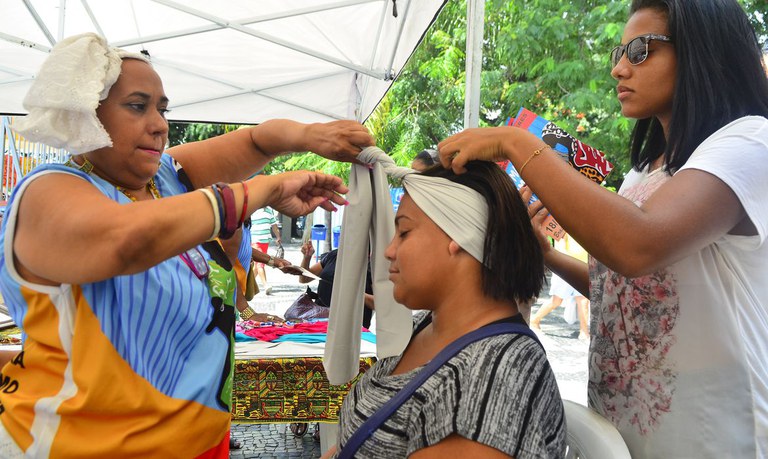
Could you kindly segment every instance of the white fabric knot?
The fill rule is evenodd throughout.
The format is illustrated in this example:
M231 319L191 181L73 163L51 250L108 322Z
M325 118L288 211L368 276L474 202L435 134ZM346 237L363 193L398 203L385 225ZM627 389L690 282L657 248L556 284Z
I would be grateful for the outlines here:
M402 179L407 175L417 173L415 170L408 168L397 166L393 159L385 152L376 146L370 146L365 148L358 154L357 159L364 164L377 164L381 165L386 175L394 179Z
M74 154L87 152L112 145L112 140L95 114L100 101L106 98L110 89L119 77L123 58L139 59L149 63L145 56L110 47L104 38L91 32L67 38L56 44L40 69L23 102L24 107L30 114L14 123L13 129L29 140L46 144L56 148L63 148Z

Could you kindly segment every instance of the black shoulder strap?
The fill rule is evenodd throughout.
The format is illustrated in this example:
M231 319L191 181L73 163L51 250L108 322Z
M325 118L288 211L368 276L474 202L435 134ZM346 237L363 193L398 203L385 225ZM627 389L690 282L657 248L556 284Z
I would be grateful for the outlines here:
M232 271L232 264L219 242L214 240L202 243L202 247L208 252L210 256L219 266L228 271ZM174 159L173 164L179 180L186 188L188 192L194 191L195 189L188 176L180 164Z
M423 368L413 379L361 425L344 445L336 458L343 459L352 458L365 441L430 377L451 358L457 354L468 345L476 341L492 336L511 333L526 335L534 339L537 343L541 344L533 331L526 325L518 323L501 323L484 326L457 339L448 345Z

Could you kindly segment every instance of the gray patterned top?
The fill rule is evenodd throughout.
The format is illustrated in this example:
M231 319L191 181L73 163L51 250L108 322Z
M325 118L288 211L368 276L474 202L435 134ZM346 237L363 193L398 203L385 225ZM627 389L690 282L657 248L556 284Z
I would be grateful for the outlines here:
M361 447L355 456L361 458L385 458L406 457L418 450L436 444L453 433L497 449L518 459L531 458L564 458L566 426L563 407L555 378L542 347L527 335L507 334L491 337L472 343L451 359L424 383ZM345 399L340 416L339 451L362 423L409 382L421 368L400 375L390 375L401 358L397 356L381 360L362 377ZM414 330L417 334L431 319L430 314L422 313L414 316ZM519 315L505 321L519 322L523 319Z

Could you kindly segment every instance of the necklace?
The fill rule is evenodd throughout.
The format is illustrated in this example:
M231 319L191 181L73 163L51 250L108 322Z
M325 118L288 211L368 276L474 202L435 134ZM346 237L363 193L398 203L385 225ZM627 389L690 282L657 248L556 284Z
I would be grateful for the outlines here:
M179 255L182 260L192 271L198 279L207 279L210 269L209 265L204 257L197 247L193 247L184 253ZM82 156L83 164L81 165L73 161L71 156L63 165L77 169L89 175L94 169L93 165L86 157ZM154 199L159 199L162 197L152 177L146 185ZM138 199L126 189L120 186L112 184L117 190L130 199L133 203Z
M154 199L159 199L162 197L155 183L154 178L151 178L146 186L149 190ZM120 186L115 186L117 190L127 197L133 202L137 202L137 198L126 189Z
M73 161L73 157L71 155L63 165L74 168L80 171L90 175L93 169L93 165L88 159L83 156L83 164L81 165Z
M68 158L64 165L70 167L72 167L89 175L90 175L94 168L93 164L84 156L82 156L83 164L81 165L73 161L72 157ZM155 183L154 178L150 178L150 179L146 186L154 199L159 199L162 197ZM127 197L133 202L136 202L138 199L126 189L123 187L113 184L117 190Z

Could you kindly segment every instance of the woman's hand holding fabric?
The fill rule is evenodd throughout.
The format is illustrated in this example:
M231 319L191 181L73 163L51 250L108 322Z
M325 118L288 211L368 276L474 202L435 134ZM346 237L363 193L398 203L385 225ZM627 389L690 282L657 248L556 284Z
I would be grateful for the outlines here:
M347 201L339 194L348 192L349 190L338 177L317 172L305 171L293 171L263 178L273 183L272 192L266 204L283 214L293 217L307 214L319 206L328 211L335 211L335 205L346 205Z
M289 264L289 265L279 269L286 274L299 276L303 274L299 267Z
M355 121L341 120L327 123L307 124L306 133L308 149L313 152L328 159L336 161L357 163L356 157L363 147L374 145L375 141L365 126Z
M475 128L467 129L444 140L437 145L441 164L447 168L451 168L457 173L465 172L464 165L471 160L502 161L507 159L503 146L506 141L516 128L503 126L495 128Z
M497 161L514 160L517 165L526 158L543 144L539 138L526 130L510 126L503 126L491 128L475 128L467 129L444 140L438 144L441 165L447 168L451 168L457 173L465 173L465 163L474 160Z
M289 271L292 266L293 266L292 263L287 260L283 258L273 257L273 259L274 267L281 270L282 272L286 272L290 273Z

